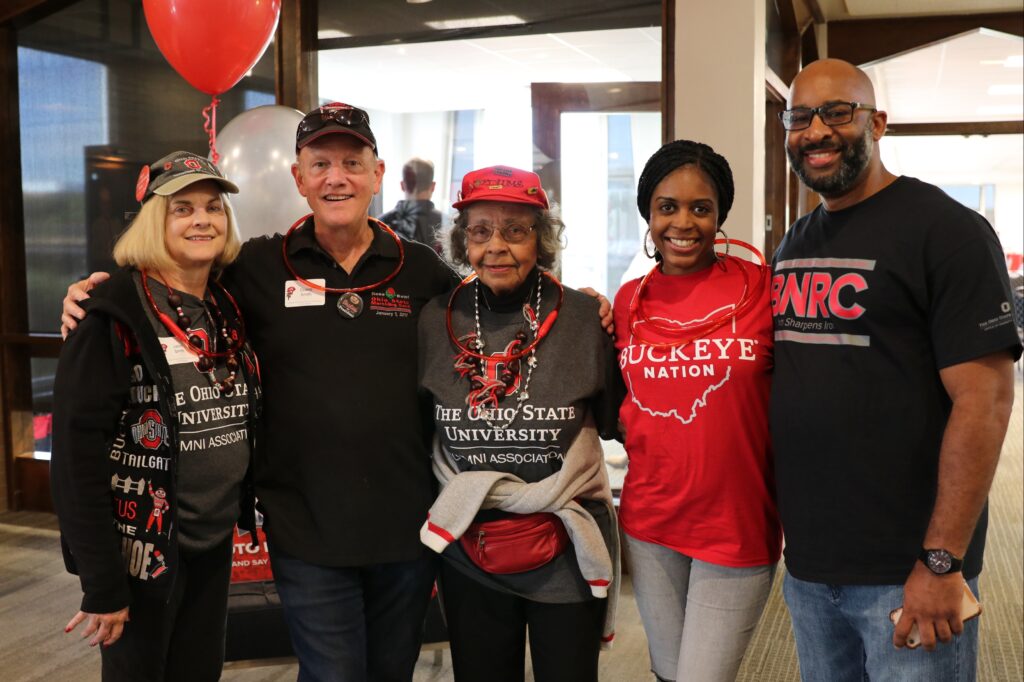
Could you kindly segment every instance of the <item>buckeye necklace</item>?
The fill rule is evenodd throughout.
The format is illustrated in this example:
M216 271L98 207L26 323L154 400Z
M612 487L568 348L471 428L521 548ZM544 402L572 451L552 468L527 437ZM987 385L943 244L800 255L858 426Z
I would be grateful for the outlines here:
M738 245L752 252L759 261L759 274L754 286L750 286L750 276L746 268L739 264L740 259L732 255L716 253L718 260L717 265L724 268L730 259L737 261L744 283L740 297L730 310L719 315L693 323L668 325L662 324L657 318L646 315L643 304L643 293L650 278L661 267L658 263L641 280L630 301L628 317L630 332L641 344L659 348L684 346L698 339L705 337L734 319L742 316L758 299L765 282L768 267L765 258L757 248L743 241L735 239L717 239L714 244ZM639 330L641 324L651 327L661 335L676 338L666 342L656 342L644 338Z
M222 396L228 398L234 395L236 378L239 367L237 355L244 343L245 337L244 322L236 301L219 282L214 282L221 290L232 304L239 327L238 331L229 328L227 320L211 295L210 303L216 312L217 320L211 315L204 300L203 303L206 313L214 327L219 328L210 341L211 350L204 349L202 338L197 334L187 333L193 321L183 312L183 298L161 279L161 283L168 290L167 303L176 313L175 320L158 308L148 284L148 274L146 270L141 270L141 279L144 292L152 311L167 330L193 354L198 356L196 363L198 370L206 375L211 384L218 388ZM224 379L218 380L215 375L215 361L219 358L224 358L228 374ZM214 350L218 344L217 336L223 339L226 350L218 352Z
M363 310L363 299L357 293L378 287L388 282L398 275L404 264L404 249L401 240L395 232L384 223L373 218L368 218L393 238L397 246L399 254L399 263L390 274L377 282L366 286L344 288L323 286L310 281L300 276L293 267L288 256L287 245L290 237L299 227L305 223L312 214L308 214L295 222L287 232L282 240L282 257L287 270L300 283L307 288L326 293L336 293L341 295L337 303L337 309L342 318L353 319L359 316Z
M564 290L556 278L549 273L538 271L535 306L531 308L528 297L521 310L528 329L533 333L533 341L524 346L529 336L525 330L518 331L502 352L488 356L481 353L485 347L480 320L479 301L482 292L475 274L465 279L452 294L447 311L447 327L450 339L459 350L455 357L454 368L459 375L468 379L470 388L465 401L471 411L479 414L486 409L496 409L509 392L513 390L521 374L521 359L526 357L527 371L516 396L516 404L504 424L496 423L485 417L484 421L493 429L506 428L511 425L530 396L528 390L537 363L536 350L540 342L549 332L556 318L564 297ZM474 281L474 315L475 331L460 337L455 336L451 322L454 301L458 291L470 281ZM558 304L541 324L540 319L543 276L547 276L559 289ZM499 376L492 377L487 370L487 364L505 367Z

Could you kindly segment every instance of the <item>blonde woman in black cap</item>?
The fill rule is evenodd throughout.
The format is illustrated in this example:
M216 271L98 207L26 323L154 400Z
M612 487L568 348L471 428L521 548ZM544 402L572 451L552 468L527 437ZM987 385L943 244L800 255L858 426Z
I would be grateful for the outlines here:
M142 169L135 193L142 209L114 247L114 258L122 268L94 290L85 305L91 313L68 338L61 352L56 378L51 479L66 565L81 581L83 597L79 611L66 626L67 633L82 625L82 637L102 649L103 679L217 680L223 664L227 596L234 524L254 528L254 502L247 474L260 393L256 360L247 343L241 315L232 297L216 281L216 275L240 252L238 234L225 194L239 191L209 160L186 152L175 152Z
M775 499L768 425L768 406L773 339L766 264L754 247L725 237L723 227L733 202L734 186L729 163L706 144L679 139L664 146L647 161L638 183L637 209L649 225L648 255L658 260L645 277L626 283L617 294L614 309L619 363L628 393L620 412L630 464L621 495L620 517L636 599L648 639L653 671L659 680L694 680L724 682L733 680L766 600L780 553L781 533ZM745 250L755 254L758 264L742 257Z

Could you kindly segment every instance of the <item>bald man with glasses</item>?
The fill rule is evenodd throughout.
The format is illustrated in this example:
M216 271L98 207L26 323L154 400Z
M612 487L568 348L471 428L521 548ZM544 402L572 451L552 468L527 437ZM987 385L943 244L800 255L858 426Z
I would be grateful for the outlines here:
M806 681L975 680L978 620L963 620L960 604L976 595L987 526L986 500L1008 423L1014 393L1012 363L1022 353L1014 323L1000 242L985 219L927 183L887 171L878 154L888 115L877 109L872 83L861 69L837 59L811 63L793 81L787 108L780 116L791 166L806 186L821 195L823 204L794 224L773 257L772 301L775 324L775 366L771 411L779 506L786 538L786 600L792 616L802 677ZM893 624L889 613L904 608Z

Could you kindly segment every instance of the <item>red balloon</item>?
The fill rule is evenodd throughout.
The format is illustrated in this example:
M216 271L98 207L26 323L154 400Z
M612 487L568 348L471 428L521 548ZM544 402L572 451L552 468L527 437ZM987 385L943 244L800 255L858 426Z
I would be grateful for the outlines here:
M263 54L274 33L280 12L281 0L142 0L148 26L160 50L172 67L195 88L210 95L223 93L235 85L255 64Z

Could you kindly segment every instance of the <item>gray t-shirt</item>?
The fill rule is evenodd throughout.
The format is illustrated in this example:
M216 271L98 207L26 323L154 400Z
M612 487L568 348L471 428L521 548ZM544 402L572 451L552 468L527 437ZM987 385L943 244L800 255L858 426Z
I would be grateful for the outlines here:
M466 404L470 383L454 370L456 351L446 332L445 313L448 295L436 298L424 308L420 319L421 387L432 396L434 422L441 445L452 467L460 471L492 470L511 473L527 482L536 482L557 472L590 411L594 413L599 428L616 414L606 387L610 371L617 371L611 339L601 328L595 299L568 288L556 322L536 350L537 364L527 387L527 358L522 359L520 376L490 421L506 428L494 428ZM547 603L573 603L592 598L590 589L579 570L573 550L569 549L541 568L524 573L500 575L486 573L471 562L458 542L453 542L442 555L458 569L489 588ZM500 300L493 311L480 304L481 330L487 354L502 353L518 331L527 329L521 302L509 304ZM475 330L473 306L474 284L459 292L452 321L453 330L459 338ZM581 501L598 523L610 547L611 523L603 502ZM542 323L558 300L558 288L545 278L540 313ZM503 511L483 510L477 516L477 522L508 517ZM509 423L521 392L525 390L529 396ZM487 371L499 378L504 368L488 362ZM511 296L521 301L532 287ZM533 305L535 293L529 293Z
M172 401L178 413L179 433L177 468L178 542L186 551L201 551L215 546L231 532L240 512L241 483L249 466L250 450L248 440L248 387L240 370L236 375L234 395L226 397L196 365L196 356L188 352L155 316L146 301L146 313L164 349L170 368L174 394ZM201 336L207 344L219 330L214 306L180 290L183 311L192 321L188 334ZM148 281L154 302L161 311L176 319L176 313L167 302L167 289L151 276ZM214 374L220 380L228 375L223 359L216 359ZM145 303L139 274L135 273L136 286Z

